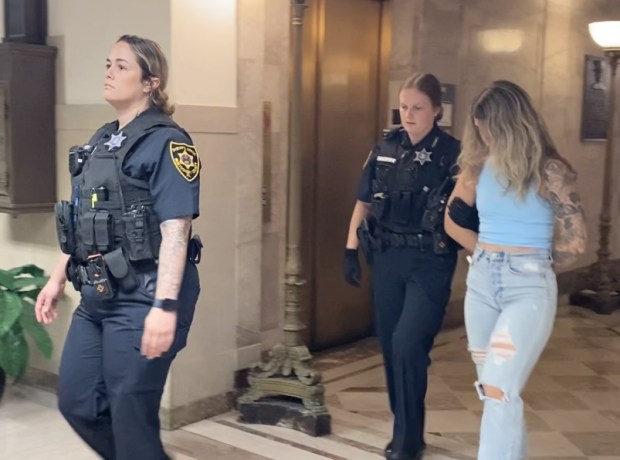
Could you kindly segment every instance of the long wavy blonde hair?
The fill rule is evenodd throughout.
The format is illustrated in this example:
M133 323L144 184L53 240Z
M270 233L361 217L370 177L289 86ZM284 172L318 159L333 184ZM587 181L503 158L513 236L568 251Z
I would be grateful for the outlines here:
M557 160L567 165L572 170L568 163L558 152L549 134L543 119L535 109L527 92L511 81L499 80L483 91L474 101L468 121L465 128L462 144L462 150L458 162L461 173L477 182L484 163L489 158L495 173L505 184L507 191L515 191L522 199L533 186L543 195L543 177L544 169L550 159ZM486 143L484 137L488 137ZM479 124L477 128L475 122Z

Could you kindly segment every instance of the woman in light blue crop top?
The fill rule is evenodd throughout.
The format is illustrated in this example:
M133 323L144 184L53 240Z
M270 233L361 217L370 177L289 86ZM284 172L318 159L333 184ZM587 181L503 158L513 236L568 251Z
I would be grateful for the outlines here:
M470 352L477 369L478 380L474 385L484 406L480 432L479 460L524 460L527 452L525 423L521 393L551 333L557 306L557 285L554 267L568 264L585 251L586 233L580 198L575 186L576 174L568 162L559 155L541 117L535 110L527 93L516 84L506 81L497 81L481 93L473 105L470 120L465 129L462 152L459 160L460 172L445 218L445 229L451 237L473 253L467 277L467 291L465 299L465 318ZM478 211L479 231L469 224L476 207Z

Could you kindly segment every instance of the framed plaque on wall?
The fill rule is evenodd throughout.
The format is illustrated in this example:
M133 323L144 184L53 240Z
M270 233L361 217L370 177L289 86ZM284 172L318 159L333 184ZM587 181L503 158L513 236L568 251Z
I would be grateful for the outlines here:
M454 84L441 84L442 96L442 106L443 112L442 119L438 123L439 126L445 128L452 128L454 121L454 115L455 93L456 88Z
M610 80L610 71L608 63L604 57L585 55L583 87L583 98L581 118L581 141L605 141L607 138L608 100L608 96Z

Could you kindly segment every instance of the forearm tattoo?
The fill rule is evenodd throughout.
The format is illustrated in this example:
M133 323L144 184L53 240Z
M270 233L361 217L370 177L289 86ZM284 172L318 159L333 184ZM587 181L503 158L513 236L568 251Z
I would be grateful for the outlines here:
M177 299L183 277L187 256L187 249L191 224L191 217L167 220L160 225L162 240L159 253L158 275L156 291L156 298L164 298Z
M547 165L544 172L543 178L548 200L552 207L555 219L555 235L553 247L553 258L559 265L569 264L575 260L577 255L584 252L587 238L584 213L580 196L576 188L576 174L560 161L552 160Z

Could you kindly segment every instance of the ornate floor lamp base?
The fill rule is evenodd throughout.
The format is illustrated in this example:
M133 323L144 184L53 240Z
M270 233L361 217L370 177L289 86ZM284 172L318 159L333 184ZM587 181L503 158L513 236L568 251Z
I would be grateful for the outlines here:
M241 422L281 426L297 430L313 436L321 436L331 433L331 419L324 399L325 389L321 381L321 374L312 368L312 358L305 346L286 346L278 343L271 351L269 360L255 365L248 374L249 390L237 400Z
M255 402L243 402L239 404L240 418L241 422L253 424L261 424L284 427L296 430L312 436L321 436L331 434L331 417L329 413L321 414L317 414L309 410L301 403L292 399L288 400L276 397L263 399Z
M251 389L239 399L238 408L241 422L279 426L294 429L312 436L322 436L331 433L331 417L323 402L324 389L322 384L308 385L298 380L294 377L269 378L251 377L252 383Z

